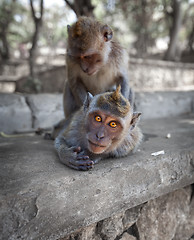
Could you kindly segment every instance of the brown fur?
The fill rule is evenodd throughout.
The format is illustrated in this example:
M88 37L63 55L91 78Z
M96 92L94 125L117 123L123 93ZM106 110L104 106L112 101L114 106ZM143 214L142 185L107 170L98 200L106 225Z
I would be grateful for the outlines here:
M101 95L98 99L96 106L103 110L108 110L114 114L119 116L122 117L126 117L130 110L130 104L128 100L123 97L120 91L121 88L120 85L119 85L116 90L116 91L112 93L108 93Z
M64 108L65 116L69 116L83 105L84 100L88 92L94 95L115 89L115 86L121 85L121 91L125 98L129 99L129 92L130 92L128 76L128 56L125 50L116 42L112 41L112 31L109 26L91 18L85 17L80 17L73 25L68 28L68 35L67 58L66 60L67 64L67 80L65 84L64 95ZM93 57L94 61L84 64L84 56L91 55L94 55L102 61L95 63L95 57ZM91 71L96 70L94 74L88 74L86 70L84 70L90 68Z

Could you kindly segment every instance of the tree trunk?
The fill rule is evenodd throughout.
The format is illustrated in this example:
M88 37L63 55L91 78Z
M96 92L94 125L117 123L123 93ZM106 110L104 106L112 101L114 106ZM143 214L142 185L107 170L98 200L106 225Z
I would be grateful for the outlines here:
M9 28L10 24L13 20L13 17L15 9L15 4L16 0L11 0L13 1L8 1L1 4L2 10L1 8L2 14L0 20L0 55L3 60L7 60L10 58L9 43L7 36L8 36L9 32Z
M182 21L181 3L181 0L173 0L173 5L172 22L172 26L170 30L170 40L169 45L164 58L166 60L172 60L172 61L176 60L176 55L178 40L178 35L181 27Z
M36 54L37 48L37 44L38 40L41 27L41 24L38 19L37 21L36 19L35 24L35 30L34 34L32 38L32 46L29 53L30 53L29 59L30 69L30 76L33 78L37 77L36 76L35 71L34 67L35 69L36 56L38 55Z
M30 50L29 51L29 61L30 79L33 90L35 90L37 93L40 89L40 83L38 83L38 80L36 74L35 68L36 64L36 60L37 54L36 55L37 49L37 45L41 28L42 26L43 8L43 0L40 0L40 17L37 17L35 11L33 4L33 0L30 0L32 15L34 21L35 29L34 33L32 37L32 46Z
M190 53L194 53L194 47L193 49L194 39L194 20L193 22L193 26L192 30L189 35L188 40L188 46Z
M74 0L74 3L70 3L69 0L65 0L66 4L74 11L77 17L83 16L94 17L93 10L94 10L94 6L92 5L91 0Z
M6 32L4 31L2 31L1 36L0 34L2 46L0 48L0 54L2 59L4 60L8 60L10 57L9 48L9 44L7 38Z

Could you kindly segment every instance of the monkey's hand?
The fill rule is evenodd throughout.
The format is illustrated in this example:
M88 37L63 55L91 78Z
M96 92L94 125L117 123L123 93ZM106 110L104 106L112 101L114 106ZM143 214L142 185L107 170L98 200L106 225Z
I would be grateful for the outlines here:
M76 153L76 159L77 160L73 161L73 168L77 170L81 170L85 171L90 169L93 168L94 162L95 161L90 160L89 156L84 153L86 152L82 151L81 147L77 147L73 149L74 153ZM72 163L72 161L70 162Z

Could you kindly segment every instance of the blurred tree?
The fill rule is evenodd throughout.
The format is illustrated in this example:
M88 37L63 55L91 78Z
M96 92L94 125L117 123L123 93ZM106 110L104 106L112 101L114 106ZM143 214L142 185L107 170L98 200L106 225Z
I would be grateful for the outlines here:
M30 0L30 4L31 8L32 16L34 22L35 28L34 33L32 37L32 45L29 52L30 54L29 58L30 76L30 81L35 84L34 85L35 89L33 90L39 91L40 85L35 72L35 64L36 56L37 44L40 32L42 25L43 11L44 9L43 0L39 0L39 11L36 12L34 5L34 0Z
M8 38L10 23L14 20L13 15L14 17L15 3L17 1L13 0L2 0L0 3L0 54L2 59L5 60L9 59L10 58L10 54Z
M188 37L188 44L189 52L192 54L194 54L194 45L193 47L194 43L194 18L190 20L192 21L192 28L190 33Z
M72 1L68 0L65 0L66 4L74 11L77 17L83 16L94 17L93 10L94 10L94 6L92 5L91 0L76 0Z
M55 51L58 46L65 48L65 44L67 36L67 29L66 27L69 22L70 24L72 20L72 12L74 11L69 11L68 7L64 6L63 9L60 5L55 4L50 7L45 8L44 19L44 24L42 29L41 40L41 44L50 48ZM55 19L55 21L52 20ZM64 14L65 11L65 16Z
M140 1L133 0L129 1L125 0L121 0L119 4L131 30L134 34L136 38L135 43L134 41L134 46L136 50L136 56L141 57L146 57L148 53L148 49L149 47L154 45L154 42L156 38L157 27L157 22L153 20L156 8L158 5L158 1L156 0L138 0Z
M164 59L165 60L169 60L173 61L176 60L177 55L175 54L177 53L178 41L179 32L181 28L182 22L182 14L183 16L182 9L182 5L181 0L171 0L170 3L170 8L168 2L168 0L163 0L164 8L164 13L165 11L166 18L169 23L169 39L170 37L168 48L165 54Z
M191 3L187 5L189 6L187 7L185 16L184 21L184 26L187 31L186 34L187 41L187 45L186 47L191 55L192 54L194 53L194 3Z

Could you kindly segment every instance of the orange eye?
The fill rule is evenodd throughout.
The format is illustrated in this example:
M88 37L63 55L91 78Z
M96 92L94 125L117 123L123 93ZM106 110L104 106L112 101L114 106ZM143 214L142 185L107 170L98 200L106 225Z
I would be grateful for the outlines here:
M102 121L102 118L99 116L95 116L95 121L100 122Z
M109 123L109 126L113 128L116 128L117 127L117 123L113 121Z

